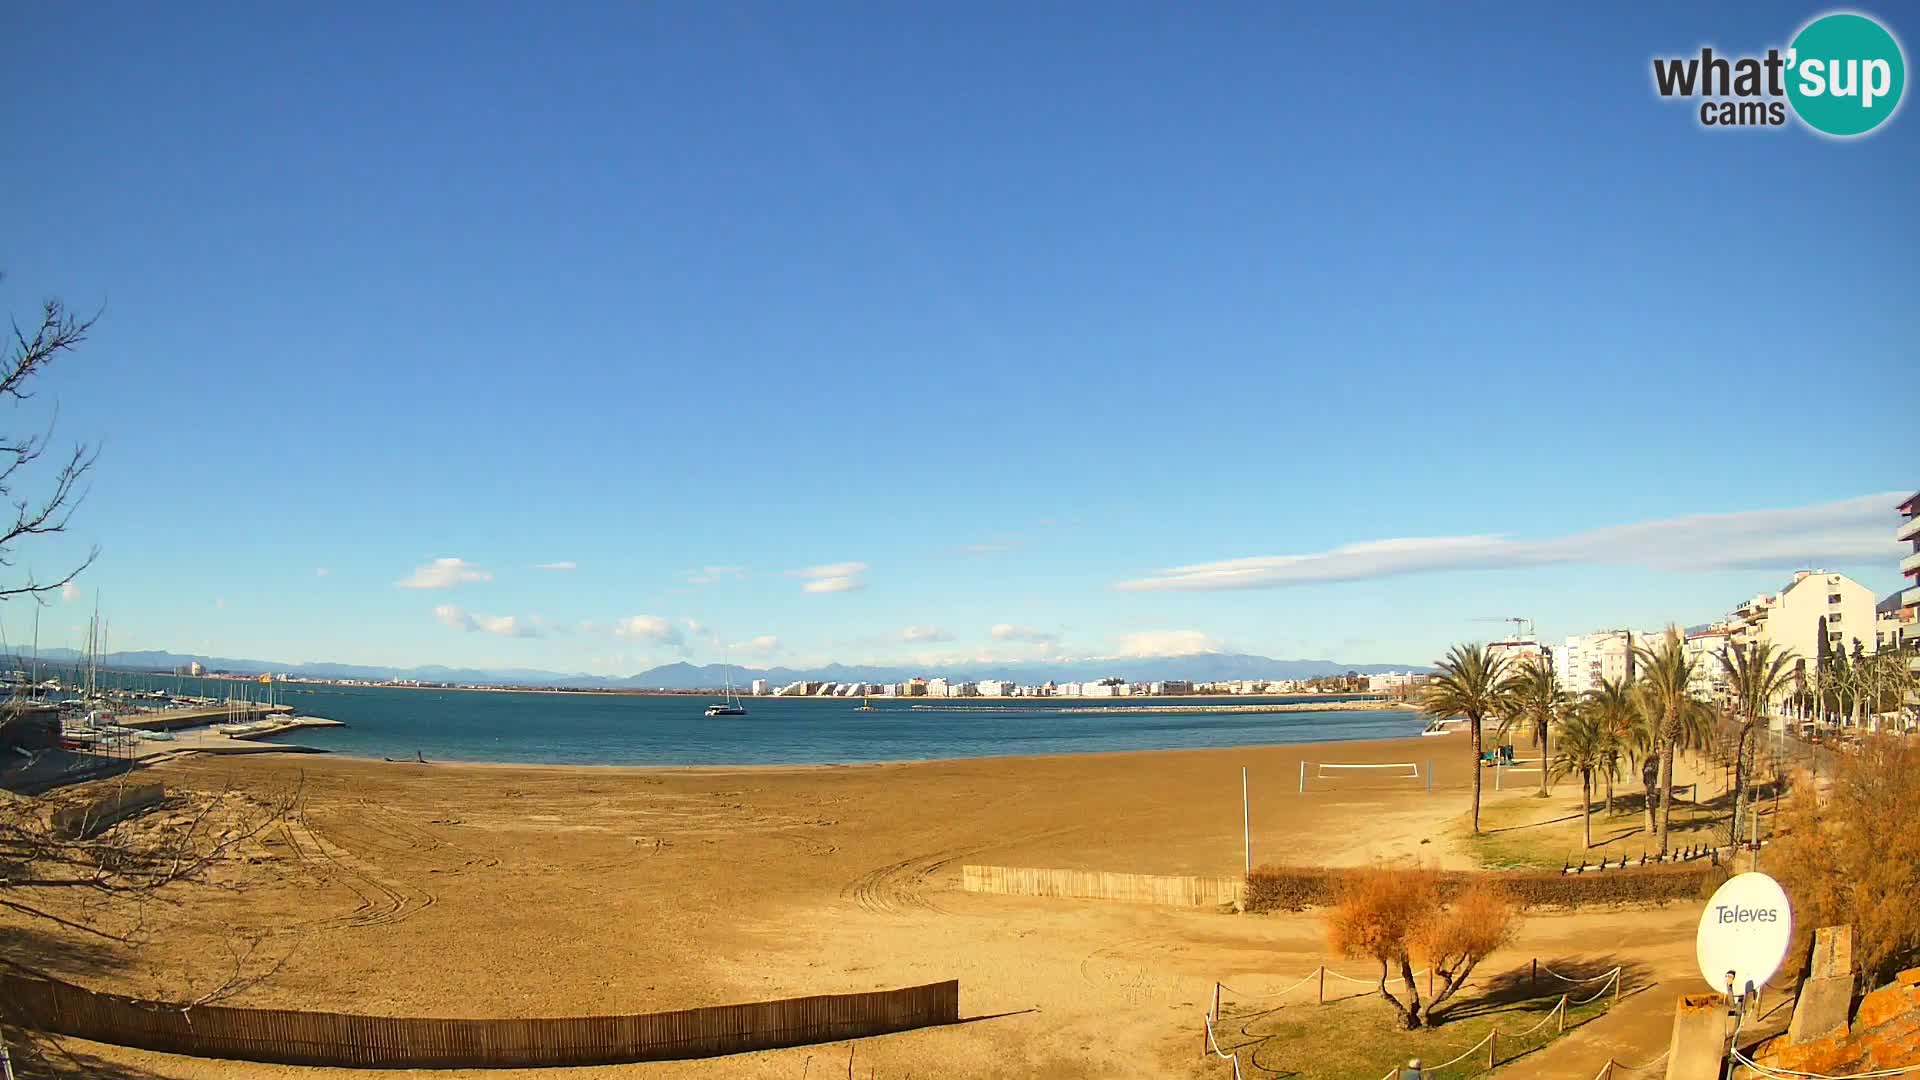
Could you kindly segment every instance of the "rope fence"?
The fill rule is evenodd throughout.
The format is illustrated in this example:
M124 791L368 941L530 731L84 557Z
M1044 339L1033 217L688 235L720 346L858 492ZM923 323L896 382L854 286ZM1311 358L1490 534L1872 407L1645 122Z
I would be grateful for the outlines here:
M1536 981L1542 972L1571 986L1595 988L1586 997L1575 997L1576 990L1563 991L1551 1009L1530 1027L1509 1033L1496 1027L1452 1059L1422 1068L1422 1076L1430 1076L1484 1053L1485 1069L1490 1070L1501 1064L1500 1044L1503 1039L1510 1044L1529 1038L1553 1023L1555 1036L1566 1032L1568 1009L1585 1006L1611 994L1608 1010L1618 1003L1623 972L1620 966L1592 977L1571 977L1540 965L1537 959L1531 963L1531 978ZM1379 978L1354 978L1322 966L1281 990L1259 993L1243 992L1216 981L1210 1008L1204 1016L1204 1048L1212 1055L1230 1063L1233 1080L1244 1080L1237 1052L1225 1052L1218 1043L1215 1025L1220 1020L1224 994L1256 1000L1272 1000L1286 995L1314 981L1317 985L1316 1004L1326 1004L1325 981L1328 975L1349 982L1378 986ZM1622 1066L1610 1059L1596 1080L1607 1080L1616 1068L1628 1071L1643 1071L1665 1059L1665 1054L1646 1066ZM1381 1080L1395 1080L1402 1072L1396 1065ZM1535 1048L1529 1047L1507 1056L1508 1061ZM1413 974L1432 976L1430 968ZM1786 1080L1804 1080L1799 1076Z
M1635 1066L1622 1064L1610 1058L1597 1075L1594 1080L1611 1080L1617 1070L1623 1070L1629 1072L1649 1072L1664 1062L1668 1056L1668 1052L1664 1052L1644 1065Z

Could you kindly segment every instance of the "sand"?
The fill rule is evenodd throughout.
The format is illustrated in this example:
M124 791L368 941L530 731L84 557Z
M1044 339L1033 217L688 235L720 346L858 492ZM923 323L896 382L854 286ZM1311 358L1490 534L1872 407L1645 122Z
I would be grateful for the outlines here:
M1317 917L1237 915L1100 902L978 896L957 891L964 862L1172 874L1235 875L1242 867L1240 768L1250 770L1252 860L1347 865L1407 856L1455 868L1476 864L1460 834L1472 769L1464 735L1373 742L803 768L671 769L418 765L323 757L185 758L148 771L174 789L269 791L300 783L304 811L243 861L221 866L216 886L172 887L170 900L144 913L151 941L137 949L103 948L37 927L21 951L31 962L91 987L178 1000L214 985L238 968L272 974L229 1003L428 1016L530 1016L652 1011L801 994L868 990L958 977L967 1024L860 1041L857 1076L1220 1076L1225 1066L1198 1057L1199 1019L1215 980L1263 987L1328 962L1359 973L1360 964L1326 958ZM1495 967L1542 955L1569 964L1623 958L1653 978L1683 978L1697 912L1681 909L1536 917ZM789 1077L842 1074L848 1043L718 1059L576 1070L580 1077ZM187 1059L60 1040L88 1068L167 1077L388 1076ZM1395 762L1434 760L1433 782L1359 773L1303 797L1297 793L1300 761ZM1551 805L1489 790L1489 805L1538 818L1566 816L1578 794L1563 784Z

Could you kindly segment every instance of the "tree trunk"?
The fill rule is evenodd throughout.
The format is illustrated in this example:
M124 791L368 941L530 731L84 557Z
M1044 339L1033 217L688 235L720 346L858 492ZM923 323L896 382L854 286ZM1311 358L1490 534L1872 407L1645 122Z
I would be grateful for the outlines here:
M1409 1004L1407 1011L1407 1026L1409 1030L1420 1028L1425 1018L1422 1013L1421 1001L1415 976L1411 968L1409 955L1403 953L1400 959L1401 975L1408 994ZM1432 1006L1428 1006L1429 1013Z
M1583 781L1583 824L1585 848L1589 850L1593 847L1591 831L1591 799L1592 777L1590 772L1583 771L1582 775Z
M1547 719L1544 715L1537 720L1536 729L1538 748L1541 754L1540 769L1540 781L1539 798L1548 798L1548 770L1549 750L1548 746L1549 728Z
M1670 826L1674 780L1675 752L1671 739L1662 750L1659 789L1659 811L1656 835L1656 848L1663 857L1668 851L1668 837Z
M1614 800L1614 777L1609 774L1604 778L1605 786L1605 814L1610 820L1612 816L1612 804Z
M1641 765L1641 775L1645 798L1645 832L1650 836L1657 831L1657 795L1660 779L1660 755L1656 752L1649 762L1654 766L1650 772L1646 767L1647 762Z
M1741 836L1741 825L1746 803L1748 738L1753 729L1750 721L1742 725L1736 748L1734 767L1734 799L1731 826L1731 842L1737 845Z
M1471 745L1474 758L1473 771L1472 830L1475 835L1480 833L1480 815L1482 791L1482 774L1481 756L1483 752L1483 740L1480 717L1469 714L1469 720L1471 727Z

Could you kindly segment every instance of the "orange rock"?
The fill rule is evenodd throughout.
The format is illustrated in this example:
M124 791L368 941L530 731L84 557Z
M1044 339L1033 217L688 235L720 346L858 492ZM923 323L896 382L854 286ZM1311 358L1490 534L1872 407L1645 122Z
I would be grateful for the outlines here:
M1908 986L1920 986L1920 968L1914 968L1899 972L1896 976L1896 982L1901 985Z
M1920 999L1913 988L1896 985L1872 992L1865 997L1856 1013L1853 1026L1856 1030L1876 1027L1905 1013L1920 1008Z

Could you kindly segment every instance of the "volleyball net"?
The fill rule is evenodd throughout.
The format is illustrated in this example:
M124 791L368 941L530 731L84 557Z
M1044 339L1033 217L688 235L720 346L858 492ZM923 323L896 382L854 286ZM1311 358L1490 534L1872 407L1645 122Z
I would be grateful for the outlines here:
M1299 793L1360 788L1420 788L1430 791L1432 785L1431 762L1369 763L1316 762L1303 760L1300 765Z

